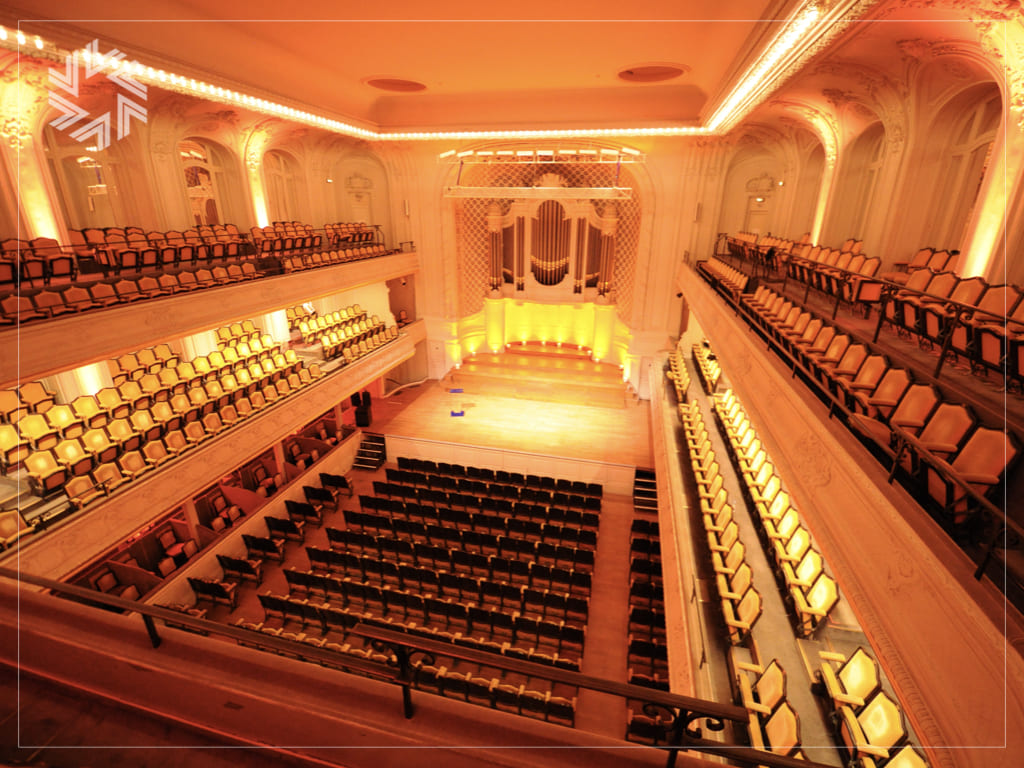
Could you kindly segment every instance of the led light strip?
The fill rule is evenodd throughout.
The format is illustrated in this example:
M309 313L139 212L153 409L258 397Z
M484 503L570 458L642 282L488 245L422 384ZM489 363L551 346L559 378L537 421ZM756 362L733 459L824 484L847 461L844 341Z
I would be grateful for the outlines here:
M682 136L713 135L733 124L756 105L766 83L779 74L775 69L787 54L799 48L808 32L821 16L818 0L809 0L797 13L747 72L705 125L652 127L566 129L392 132L376 131L184 76L131 61L100 56L98 64L88 49L73 51L64 50L36 35L30 38L22 31L0 27L0 47L60 62L73 53L100 70L108 67L141 82L164 89L196 96L291 120L342 134L370 140L395 141L587 138Z

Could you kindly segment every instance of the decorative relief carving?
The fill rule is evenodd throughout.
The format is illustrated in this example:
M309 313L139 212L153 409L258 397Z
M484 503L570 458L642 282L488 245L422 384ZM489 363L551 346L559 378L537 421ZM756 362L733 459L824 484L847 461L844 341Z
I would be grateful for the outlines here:
M942 64L944 71L952 77L958 79L967 79L971 74L969 70L963 62L957 59L952 59L945 60Z
M957 0L953 3L948 0L902 0L893 3L878 15L883 18L897 14L902 8L918 8L928 9L935 8L947 13L951 10L961 11L965 19L978 17L999 20L1007 20L1020 19L1020 0Z
M17 117L13 117L5 120L0 127L0 137L4 138L7 143L12 149L19 150L23 148L32 138L31 133L26 126L26 122L22 119Z
M827 88L822 90L822 94L830 104L837 108L854 100L853 94L849 91L836 88Z
M898 41L897 45L905 59L911 59L921 61L928 59L931 55L931 41L919 38Z
M831 481L831 463L824 445L818 437L811 433L806 433L796 440L792 457L793 466L807 485L820 488L827 486Z

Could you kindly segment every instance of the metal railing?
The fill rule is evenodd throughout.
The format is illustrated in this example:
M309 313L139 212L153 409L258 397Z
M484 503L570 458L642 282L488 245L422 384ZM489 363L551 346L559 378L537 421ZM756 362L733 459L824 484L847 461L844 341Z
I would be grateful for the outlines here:
M696 750L747 765L775 768L828 768L825 764L788 757L742 745L725 743L704 738L704 729L719 733L731 722L746 728L749 721L749 711L739 706L683 696L645 687L626 684L420 637L358 621L348 632L366 640L372 649L388 654L390 661L386 664L195 617L178 611L124 599L92 590L0 567L0 577L44 588L57 595L139 616L154 649L160 647L162 639L156 620L162 620L165 625L265 649L305 661L368 676L401 687L403 717L409 719L415 715L412 693L415 662L420 661L430 664L437 657L449 657L471 663L642 702L642 711L666 724L667 744L650 747L667 753L667 768L674 766L679 750Z

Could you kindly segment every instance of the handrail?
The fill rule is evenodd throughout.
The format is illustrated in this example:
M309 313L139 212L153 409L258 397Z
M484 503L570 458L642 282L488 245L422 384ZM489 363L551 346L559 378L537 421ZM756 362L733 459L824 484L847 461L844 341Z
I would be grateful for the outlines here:
M997 524L988 545L983 548L981 558L974 575L976 579L980 579L986 568L993 552L1001 537L1008 531L1024 542L1024 528L983 495L979 493L967 482L958 476L949 464L933 454L914 436L896 424L889 424L890 429L896 434L898 442L890 475L890 483L900 459L907 449L911 448L944 478L956 484L976 504L988 513Z
M672 743L652 747L668 753L667 766L672 768L679 750L695 749L750 765L778 768L829 768L821 763L796 759L749 747L704 739L701 725L711 731L723 731L726 721L747 725L749 712L743 707L695 698L604 679L411 635L358 621L349 632L369 640L373 647L390 651L396 661L392 664L382 664L341 654L331 650L255 633L249 630L198 618L170 609L124 599L90 589L0 567L0 577L45 588L54 593L140 615L153 647L158 648L162 642L154 619L199 633L218 636L252 645L258 645L285 654L332 667L356 670L402 687L403 713L407 719L414 715L410 689L412 682L411 656L418 653L431 660L437 654L629 699L642 700L644 712L663 714L671 734Z

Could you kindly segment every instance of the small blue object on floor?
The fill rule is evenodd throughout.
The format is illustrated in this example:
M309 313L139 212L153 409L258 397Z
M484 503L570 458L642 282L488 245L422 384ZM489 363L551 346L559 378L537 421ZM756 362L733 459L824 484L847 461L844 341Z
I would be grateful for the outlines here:
M464 409L459 411L453 411L455 410L450 411L450 415L453 417L460 417L464 416L465 412Z
M448 389L449 393L462 393L465 391L461 388L450 388L452 389Z

